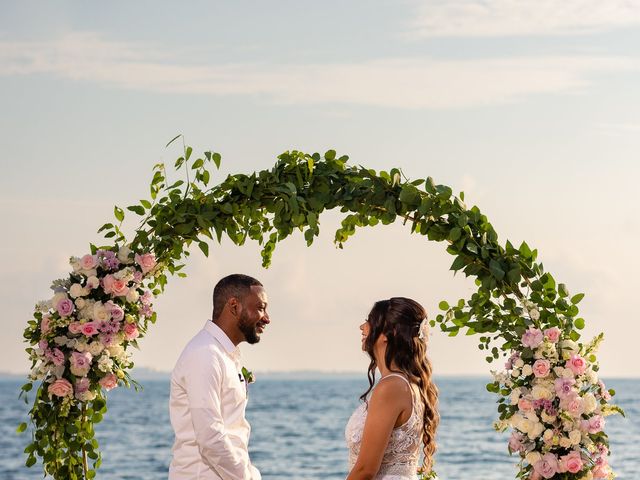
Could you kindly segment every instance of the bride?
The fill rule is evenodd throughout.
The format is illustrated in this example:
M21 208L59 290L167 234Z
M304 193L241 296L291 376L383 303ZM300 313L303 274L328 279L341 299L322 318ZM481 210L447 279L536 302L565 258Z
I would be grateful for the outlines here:
M422 306L411 299L395 297L375 303L365 322L360 327L362 334L362 349L371 357L368 370L369 388L360 398L363 402L352 415L347 425L345 434L349 451L350 472L346 480L376 479L393 480L416 480L421 450L424 455L422 471L430 472L436 447L435 435L439 419L437 408L438 391L432 380L431 364L426 355L427 337L426 313ZM376 369L380 372L381 378L375 386Z

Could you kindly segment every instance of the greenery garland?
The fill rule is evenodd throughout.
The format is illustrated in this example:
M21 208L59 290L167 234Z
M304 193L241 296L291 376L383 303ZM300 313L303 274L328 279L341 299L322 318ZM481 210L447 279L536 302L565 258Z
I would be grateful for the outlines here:
M519 418L529 411L542 415L548 405L530 396L537 383L552 390L551 380L528 371L525 366L548 357L552 377L569 376L570 359L578 356L586 362L585 371L574 374L579 399L592 394L598 406L573 417L573 424L622 410L606 403L613 392L604 389L595 373L598 369L594 353L600 338L588 345L578 343L584 323L577 306L584 294L570 295L566 285L557 282L537 261L537 252L523 242L518 248L508 241L503 246L488 219L476 206L466 207L463 193L454 197L451 187L436 184L431 177L409 182L398 168L380 172L347 163L348 158L330 150L323 155L292 151L281 154L273 168L248 175L234 174L210 188L212 164L219 169L221 154L208 152L193 161L193 149L183 145L184 153L173 165L178 172L184 170L186 179L169 184L165 164L154 165L149 200L114 211L116 221L99 228L111 245L100 247L91 245L91 255L97 259L97 276L110 275L104 255L122 257L130 288L143 294L147 288L157 295L164 291L168 274L182 276L189 245L196 243L207 257L210 241L226 236L237 246L250 239L262 245L262 265L268 268L277 242L300 230L309 246L319 234L319 217L323 211L338 208L345 214L334 240L340 248L358 228L402 221L414 233L445 244L447 252L455 257L450 269L475 278L477 289L470 298L451 303L443 301L438 305L443 312L430 322L449 334L479 335L479 348L487 353L487 363L511 353L506 373L499 374L486 388L499 395L499 430L512 426L518 442L510 442L510 451L517 451L522 458L517 478L605 478L606 469L607 437L600 429L583 428L580 442L569 444L531 435ZM69 318L57 313L51 301L40 304L25 331L27 351L39 376L33 374L20 393L25 395L41 379L30 414L32 441L25 450L29 467L41 459L45 473L57 479L93 478L101 461L93 429L107 411L103 372L90 378L90 396L51 395L51 384L65 380L75 389L84 372L70 372L63 367L72 362L73 349L83 333L70 333ZM120 305L142 335L150 322L155 322L155 314L141 315L141 301L109 295L102 279L91 295L98 301ZM53 284L67 296L74 281L87 290L88 273L75 267L69 278ZM562 412L537 421L547 430L570 422L560 398L552 407ZM126 209L140 217L140 223L130 243L121 231ZM133 382L126 371L133 366L119 350L114 369L120 384ZM51 365L52 340L64 338L57 372ZM580 451L580 469L565 459L574 450ZM144 268L137 255L154 255L152 268ZM138 344L120 333L124 349ZM538 401L529 410L519 408L524 400ZM50 319L58 330L51 334ZM142 271L134 281L135 267ZM45 333L42 318L48 317ZM17 430L28 430L25 422ZM114 356L105 349L102 356Z

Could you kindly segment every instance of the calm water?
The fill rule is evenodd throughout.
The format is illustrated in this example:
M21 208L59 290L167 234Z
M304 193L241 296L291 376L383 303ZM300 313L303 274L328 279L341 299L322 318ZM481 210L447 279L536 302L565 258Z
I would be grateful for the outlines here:
M250 387L250 400L247 414L252 425L251 456L265 479L344 479L347 473L346 450L343 434L344 427L366 383L362 378L329 377L304 380L279 379L262 377ZM109 413L98 427L98 438L102 447L104 462L98 474L99 479L128 479L155 480L166 479L173 436L168 417L168 380L143 381L145 388L142 392L120 389L111 392L109 396ZM442 480L506 480L514 478L514 459L507 456L505 438L490 428L495 416L495 398L485 391L483 379L441 378L438 383L441 390L441 422L436 470ZM617 390L616 402L626 410L628 418L608 417L607 430L611 438L612 455L611 462L622 480L637 480L640 469L640 380L610 380L607 384ZM38 466L26 469L22 452L28 437L14 433L16 426L25 419L26 406L16 399L20 381L0 381L0 480L43 478Z

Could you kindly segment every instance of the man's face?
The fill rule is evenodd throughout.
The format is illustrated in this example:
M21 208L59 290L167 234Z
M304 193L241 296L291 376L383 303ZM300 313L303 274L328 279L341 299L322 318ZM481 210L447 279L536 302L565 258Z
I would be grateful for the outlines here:
M238 321L238 327L243 334L246 341L250 344L254 344L260 341L260 336L263 332L266 325L270 323L269 316L267 312L267 305L268 301L266 293L263 287L259 286L252 286L249 293L245 297L241 303L242 309Z

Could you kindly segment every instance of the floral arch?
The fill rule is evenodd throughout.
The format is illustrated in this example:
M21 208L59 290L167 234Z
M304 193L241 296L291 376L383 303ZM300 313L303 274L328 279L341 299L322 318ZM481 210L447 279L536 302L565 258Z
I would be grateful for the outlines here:
M276 244L299 229L310 246L319 232L319 214L338 207L345 214L334 240L340 248L358 228L402 220L412 232L444 244L454 259L450 269L475 278L477 289L470 298L451 303L440 301L441 313L431 322L453 337L460 332L476 335L489 363L507 356L505 371L496 373L486 388L499 396L496 430L512 429L508 450L519 456L517 478L591 479L613 477L608 462L608 439L603 430L605 415L623 412L609 402L613 393L598 378L595 353L603 335L586 344L579 341L584 323L577 306L584 294L570 295L566 286L557 282L537 261L537 252L526 245L500 244L495 230L477 206L466 207L463 193L454 197L452 189L429 178L409 182L398 168L380 172L347 164L348 156L337 157L335 150L310 155L299 151L284 152L271 170L232 175L210 188L210 166L220 167L221 155L210 151L194 161L192 147L184 147L184 154L174 164L176 171L184 169L185 179L168 185L165 164L154 165L149 199L125 208L142 219L133 239L127 241L121 229L126 210L114 207L115 222L101 226L107 246L92 246L86 256L71 258L72 273L53 283L54 298L39 304L24 333L33 370L21 393L25 398L37 382L30 415L32 440L25 450L27 467L40 461L46 474L56 479L93 479L102 460L94 433L94 424L100 422L107 410L105 391L121 385L137 385L129 375L131 365L127 354L156 320L151 301L165 289L168 274L186 276L181 271L190 252L185 248L195 242L208 257L209 242L226 236L238 246L250 238L262 246L263 267L268 267ZM20 432L27 430L26 422L17 427Z

